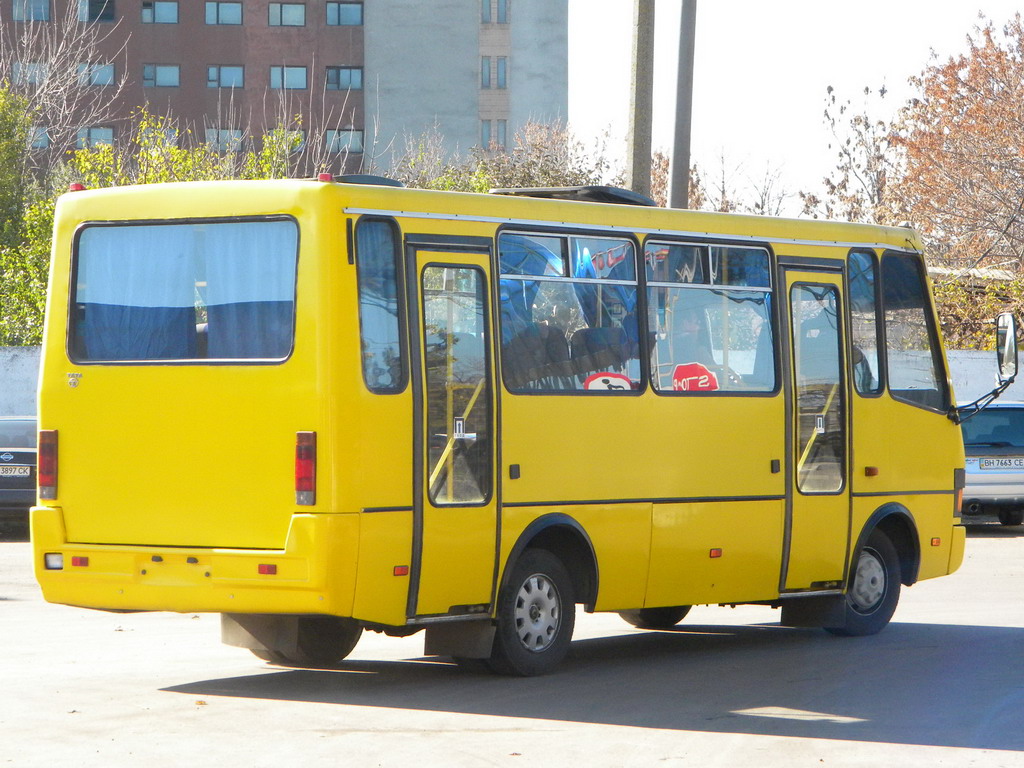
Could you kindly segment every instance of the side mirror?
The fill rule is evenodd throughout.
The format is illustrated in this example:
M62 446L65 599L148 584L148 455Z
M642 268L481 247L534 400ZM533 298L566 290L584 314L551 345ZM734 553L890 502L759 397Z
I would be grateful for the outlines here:
M971 403L966 405L952 407L947 414L955 423L960 424L980 412L1003 393L1013 382L1018 372L1017 326L1014 316L1010 313L1002 313L996 317L996 347L999 384L992 391Z
M1001 313L996 320L996 345L999 383L1009 383L1014 380L1018 372L1018 358L1016 322L1012 313Z

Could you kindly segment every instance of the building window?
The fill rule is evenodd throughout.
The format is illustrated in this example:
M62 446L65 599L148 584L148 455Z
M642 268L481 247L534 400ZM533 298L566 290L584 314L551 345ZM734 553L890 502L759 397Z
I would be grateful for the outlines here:
M50 7L49 0L13 0L13 9L12 18L16 21L50 21Z
M222 152L236 152L240 151L243 139L243 133L241 129L225 129L207 128L205 132L206 143L212 146L215 151Z
M79 84L85 86L109 86L114 84L114 64L100 64L84 63L78 65Z
M497 135L495 141L496 144L503 149L507 147L507 120L503 119L496 120Z
M48 74L48 68L45 63L37 62L14 62L12 69L12 77L14 85L23 86L36 86L41 84L46 78Z
M352 67L327 67L326 74L326 90L361 90L363 85L362 78L363 71L362 68Z
M93 148L102 144L113 145L113 128L107 127L88 127L80 129L77 133L76 148L81 149Z
M508 24L508 0L497 0L497 23L502 24Z
M50 145L50 140L48 132L48 128L41 126L33 126L31 132L31 149L47 149Z
M244 66L229 66L213 65L208 67L208 80L207 85L211 88L244 88Z
M242 2L206 2L205 11L205 21L207 25L242 25Z
M363 23L363 4L360 2L326 2L326 22L328 26L361 26Z
M299 3L269 3L269 26L305 26L305 4Z
M491 88L491 57L485 56L481 58L481 89L487 89Z
M481 0L481 22L485 24L492 22L492 4L491 0Z
M115 21L115 4L114 0L79 0L79 8L78 15L79 21L89 22L102 21Z
M180 67L177 65L167 65L145 64L143 67L143 87L177 87L180 83Z
M492 123L488 120L482 120L481 125L480 140L481 146L485 149L489 148L491 141Z
M145 0L142 4L142 12L141 19L142 23L161 23L174 24L178 23L178 2L175 0Z
M497 57L496 62L497 71L496 84L496 88L501 89L507 88L507 57Z
M270 87L273 89L289 89L302 90L307 88L307 73L305 67L287 66L272 66L270 69Z
M330 129L326 131L326 147L327 151L335 153L345 152L354 153L362 153L363 149L363 130L343 129L338 130Z
M140 135L140 142L151 147L176 147L178 144L178 131L174 128L161 128L151 127L145 129Z

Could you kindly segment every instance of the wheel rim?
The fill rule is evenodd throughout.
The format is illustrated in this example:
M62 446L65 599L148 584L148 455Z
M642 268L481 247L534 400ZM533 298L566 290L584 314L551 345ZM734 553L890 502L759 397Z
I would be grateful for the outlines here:
M517 635L523 647L531 652L543 652L555 641L560 623L560 597L554 584L545 574L533 574L526 579L517 593L514 614Z
M871 549L864 549L861 553L857 563L854 581L849 593L849 599L853 609L861 613L869 613L879 605L883 599L886 591L886 574L884 564L879 554Z

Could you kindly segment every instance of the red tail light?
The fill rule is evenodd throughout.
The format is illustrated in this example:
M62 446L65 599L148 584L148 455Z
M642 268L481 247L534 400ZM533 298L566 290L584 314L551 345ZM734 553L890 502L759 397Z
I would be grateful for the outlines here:
M37 471L39 494L40 499L57 499L58 464L57 437L57 430L40 430L38 444Z
M295 481L296 503L300 505L315 505L316 475L316 432L298 432L296 436L295 467Z

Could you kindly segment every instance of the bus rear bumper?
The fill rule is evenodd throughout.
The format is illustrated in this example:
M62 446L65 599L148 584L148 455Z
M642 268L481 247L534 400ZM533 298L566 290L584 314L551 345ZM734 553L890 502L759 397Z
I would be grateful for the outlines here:
M35 574L47 602L114 611L147 611L320 614L351 616L355 579L359 518L354 514L294 514L283 550L165 547L68 543L61 507L32 507L30 520Z

